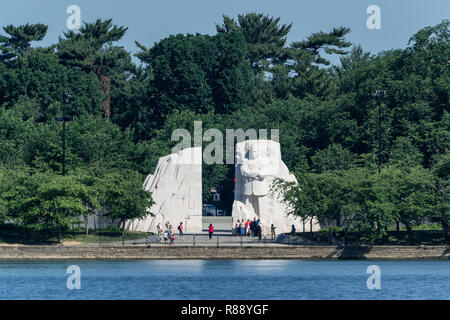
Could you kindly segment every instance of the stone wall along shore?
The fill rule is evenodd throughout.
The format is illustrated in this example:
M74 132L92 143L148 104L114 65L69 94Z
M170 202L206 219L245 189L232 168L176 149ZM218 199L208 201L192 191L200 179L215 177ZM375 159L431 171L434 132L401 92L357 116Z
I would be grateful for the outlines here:
M225 247L221 248L211 247L183 247L179 246L169 247L90 247L68 246L0 246L0 260L34 260L95 259L117 260L124 259L287 259L320 260L354 259L365 260L428 260L433 259L450 260L450 247L440 246L350 246L342 248L331 246L297 246L275 247Z

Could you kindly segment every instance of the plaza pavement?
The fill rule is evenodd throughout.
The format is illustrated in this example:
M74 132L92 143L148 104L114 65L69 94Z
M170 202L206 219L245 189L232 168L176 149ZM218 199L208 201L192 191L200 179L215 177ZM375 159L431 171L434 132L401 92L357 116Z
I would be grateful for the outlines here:
M152 247L166 247L170 246L183 247L189 246L190 247L194 246L205 247L203 246L212 247L260 247L284 247L288 245L274 242L270 236L263 236L260 242L257 237L237 237L236 235L232 235L230 231L227 232L223 231L214 232L214 233L211 239L209 239L209 233L205 232L197 234L185 234L183 238L180 237L178 233L175 233L175 240L173 244L170 244L170 241L159 241L157 235L152 235L146 238L135 240L126 240L123 244L126 246L145 246L149 245ZM105 242L100 245L106 247L115 246L121 246L123 241L116 241L114 242ZM93 243L88 246L99 246L99 243Z
M223 216L221 217L203 217L202 229L203 229L201 233L193 234L189 233L185 234L183 238L180 238L179 233L175 225L174 229L175 237L175 241L172 245L169 241L159 241L157 235L151 235L146 238L135 240L125 240L125 242L119 241L99 243L80 244L80 246L90 246L115 247L124 245L127 246L140 246L144 247L149 245L152 247L165 247L169 246L184 247L190 247L194 246L205 247L241 247L285 247L289 245L285 243L278 243L271 239L270 235L263 235L260 242L257 237L243 237L232 235L232 220L230 216ZM215 231L211 239L209 239L208 227L211 222L214 226Z

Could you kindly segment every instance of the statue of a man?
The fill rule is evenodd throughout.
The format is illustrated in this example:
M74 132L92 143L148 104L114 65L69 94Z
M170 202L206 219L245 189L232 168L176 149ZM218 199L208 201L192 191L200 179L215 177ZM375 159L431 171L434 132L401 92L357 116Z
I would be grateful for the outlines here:
M272 224L276 227L278 232L290 232L292 225L296 225L298 230L301 230L302 223L300 219L287 215L288 209L280 200L277 193L271 191L272 184L277 177L289 181L296 181L295 176L291 174L286 166L281 159L280 143L269 140L248 140L236 144L235 185L235 197L233 205L233 226L237 220L260 219L262 228L262 232L266 235L270 234ZM315 224L314 228L317 229L318 225Z

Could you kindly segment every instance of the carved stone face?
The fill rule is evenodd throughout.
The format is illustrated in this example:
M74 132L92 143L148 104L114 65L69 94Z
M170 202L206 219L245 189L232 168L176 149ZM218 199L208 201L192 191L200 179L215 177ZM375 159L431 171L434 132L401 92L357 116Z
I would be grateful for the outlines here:
M250 140L237 147L237 155L239 162L239 175L238 179L243 182L243 195L265 196L269 193L271 184L277 174L280 156L278 143L268 140Z

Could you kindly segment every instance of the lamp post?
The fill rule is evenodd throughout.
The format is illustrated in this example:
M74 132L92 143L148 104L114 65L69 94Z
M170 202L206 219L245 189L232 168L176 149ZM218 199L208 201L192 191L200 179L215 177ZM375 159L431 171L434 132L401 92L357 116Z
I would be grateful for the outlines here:
M373 95L373 97L377 99L378 103L378 129L377 127L378 135L378 159L377 163L378 167L378 173L380 173L381 166L381 162L382 154L381 156L382 146L382 136L381 132L382 112L382 100L386 95L385 91L383 90L376 90L376 91Z
M70 118L66 118L65 115L65 105L69 102L72 97L67 91L64 91L62 95L62 117L55 119L58 121L62 121L63 130L62 137L63 157L63 162L62 175L65 176L66 172L66 155L65 134L65 125L66 121L70 121Z

